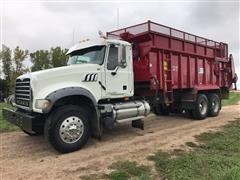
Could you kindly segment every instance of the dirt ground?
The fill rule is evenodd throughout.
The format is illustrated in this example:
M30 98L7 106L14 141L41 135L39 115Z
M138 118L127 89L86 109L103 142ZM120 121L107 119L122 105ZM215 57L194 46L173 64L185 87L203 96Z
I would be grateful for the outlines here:
M134 160L141 164L152 165L145 157L161 149L166 150L185 148L184 144L188 141L194 141L194 136L203 132L209 131L213 131L236 118L240 118L240 104L238 105L223 107L219 116L214 118L209 118L202 121L195 121L183 116L173 115L167 117L150 115L145 122L145 130L135 129L128 124L122 125L115 128L104 133L102 141L90 139L87 145L79 151L67 154L59 154L48 145L42 136L34 137L30 137L21 132L1 133L1 153L0 158L1 162L0 166L1 170L1 174L0 178L5 180L9 179L13 180L17 179L21 180L30 179L80 179L80 176L94 173L109 172L108 166L114 162L120 160Z

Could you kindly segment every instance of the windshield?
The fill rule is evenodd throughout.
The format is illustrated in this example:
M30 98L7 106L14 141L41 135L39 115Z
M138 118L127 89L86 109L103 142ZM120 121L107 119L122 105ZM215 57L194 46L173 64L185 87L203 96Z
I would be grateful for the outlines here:
M79 64L86 64L84 63L93 64L97 64L101 65L103 63L105 50L105 46L95 46L87 48L78 50L71 53L67 63L68 65Z

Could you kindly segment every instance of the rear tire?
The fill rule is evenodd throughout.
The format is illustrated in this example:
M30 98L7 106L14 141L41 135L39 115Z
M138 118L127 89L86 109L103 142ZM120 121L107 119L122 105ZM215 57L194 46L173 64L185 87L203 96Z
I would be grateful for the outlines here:
M164 107L163 105L159 104L155 106L154 109L154 113L159 116L161 115L166 116L168 116L170 113L170 111L168 107Z
M56 109L51 114L47 120L45 124L44 133L47 139L54 148L58 151L62 153L66 153L78 150L85 145L90 136L90 128L87 116L86 110L85 110L81 107L72 105L68 105Z
M209 104L207 96L204 94L198 94L197 99L195 103L194 111L193 109L192 111L192 115L194 119L198 120L202 120L206 118L208 114L208 111L209 107L208 109Z
M207 114L211 117L215 117L218 116L221 108L221 101L218 95L214 93L215 94L210 94L209 97L209 114Z

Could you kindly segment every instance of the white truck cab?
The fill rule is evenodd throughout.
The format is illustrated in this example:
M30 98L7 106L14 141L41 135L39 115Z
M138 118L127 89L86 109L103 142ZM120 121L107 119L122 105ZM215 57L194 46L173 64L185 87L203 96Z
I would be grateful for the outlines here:
M133 86L133 74L132 57L132 53L131 44L125 41L109 39L100 38L95 40L88 40L81 42L69 49L67 53L70 57L69 56L68 66L77 65L83 68L81 72L86 72L83 75L83 84L86 86L93 84L95 85L97 84L96 88L89 88L97 91L93 94L97 94L97 100L108 98L119 98L133 96L134 91ZM89 71L81 65L86 65L84 64L94 64L96 68L95 72ZM100 82L101 88L99 85Z
M82 147L87 141L90 136L101 138L102 128L111 128L116 124L126 122L132 122L133 127L143 128L143 118L150 113L149 103L141 99L134 99L134 88L132 50L131 44L125 41L101 37L94 40L86 40L82 41L70 48L67 54L69 58L67 66L45 70L25 74L17 78L15 92L15 101L16 111L4 109L3 114L7 120L19 126L25 132L30 135L40 134L44 132L45 135L55 149L61 152L67 152L74 151Z
M32 88L33 104L32 108L34 112L42 113L45 109L39 105L46 106L50 103L42 101L52 92L54 92L64 87L65 88L77 87L85 89L92 94L96 102L102 99L113 98L132 97L134 92L133 85L133 78L132 55L131 45L127 42L119 40L113 40L101 38L97 38L99 39L82 41L68 50L67 54L69 55L68 66L56 68L34 72L20 76L18 79L23 79L30 78L31 88ZM16 106L22 107L21 103L16 103ZM17 95L16 100L19 99Z

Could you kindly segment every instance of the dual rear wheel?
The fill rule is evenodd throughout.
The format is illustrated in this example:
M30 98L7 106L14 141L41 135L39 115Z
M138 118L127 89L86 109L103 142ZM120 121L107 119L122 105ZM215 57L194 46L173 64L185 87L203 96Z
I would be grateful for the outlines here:
M216 93L212 93L208 95L208 97L204 94L198 94L197 99L195 103L194 109L190 112L192 117L197 120L202 120L206 118L208 116L213 117L218 116L219 113L221 108L221 101L219 97Z
M208 96L202 93L200 93L199 95L198 93L197 99L192 110L189 111L190 114L192 118L198 120L202 120L206 118L207 116L212 117L218 116L219 113L221 108L221 101L219 95L215 93L210 93ZM154 113L157 115L162 115L166 116L169 115L170 111L170 108L168 107L164 107L163 105L159 104L154 107Z

